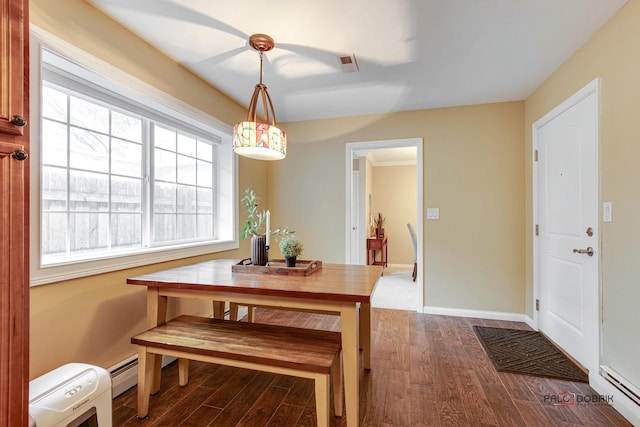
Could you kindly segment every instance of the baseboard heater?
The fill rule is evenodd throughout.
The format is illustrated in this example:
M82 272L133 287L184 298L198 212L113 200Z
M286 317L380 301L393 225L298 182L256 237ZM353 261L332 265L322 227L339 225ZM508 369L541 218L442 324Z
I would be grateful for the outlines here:
M601 365L601 370L602 376L611 384L622 393L626 396L633 402L640 407L640 390L623 377L613 369L606 365Z
M109 369L112 380L112 390L113 398L123 393L137 384L138 358L136 354L115 365ZM163 356L162 365L163 367L176 360L176 357L171 357Z

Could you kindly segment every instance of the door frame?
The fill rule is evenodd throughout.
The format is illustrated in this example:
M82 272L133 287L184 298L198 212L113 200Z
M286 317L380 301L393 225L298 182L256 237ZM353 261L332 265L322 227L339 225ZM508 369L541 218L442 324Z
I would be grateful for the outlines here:
M354 223L356 226L356 235L358 240L362 240L366 237L361 222L360 197L364 197L364 193L360 189L360 170L353 170L351 177L351 184L352 198L356 198L358 199L356 203L351 203L351 214L350 218L351 224L351 233L349 237L352 243L354 236L353 229ZM365 254L361 254L362 246L360 245L351 245L351 253L346 257L353 263L362 263Z
M533 317L533 328L539 331L539 315L536 309L536 302L540 295L540 272L539 247L535 229L539 219L538 212L539 208L538 169L538 164L536 160L536 153L538 149L538 133L540 128L589 96L595 94L597 100L596 107L596 115L598 119L595 125L596 161L596 174L598 178L597 193L598 206L601 206L600 193L600 164L599 160L600 144L600 129L599 125L600 109L600 78L597 77L532 124L532 189L533 197L532 228L531 232L533 244L533 298L531 302ZM597 316L598 327L594 336L595 346L598 350L595 366L587 367L591 373L596 374L600 363L601 348L600 344L601 328L601 295L602 291L601 268L602 261L601 226L598 226L598 245L596 253L597 271L597 311L592 315ZM598 223L601 223L600 211L598 213Z
M345 189L346 198L345 202L346 214L345 243L346 247L345 254L345 263L351 263L351 233L352 229L351 216L351 209L353 201L352 187L353 165L353 158L357 151L389 148L416 147L416 156L417 218L416 230L417 238L417 275L416 282L417 288L416 311L421 314L424 310L424 305L423 264L423 247L424 243L423 224L423 137L413 138L357 142L347 143L345 150L345 166L346 170ZM363 221L363 212L360 212L359 219ZM359 223L358 227L362 228L363 224ZM363 248L366 242L362 242Z

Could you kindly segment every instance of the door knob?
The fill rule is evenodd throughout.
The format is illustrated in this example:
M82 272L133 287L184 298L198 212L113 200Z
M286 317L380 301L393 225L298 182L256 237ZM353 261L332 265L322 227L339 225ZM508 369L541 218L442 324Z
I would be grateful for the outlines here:
M573 249L573 253L583 254L587 254L589 256L593 256L594 252L593 248L592 247L588 247L585 249Z
M20 115L13 115L10 120L10 122L16 126L20 127L24 127L27 123L27 122L26 118Z
M19 149L21 150L16 150L11 154L13 158L17 160L22 161L26 160L28 158L28 154L26 151Z

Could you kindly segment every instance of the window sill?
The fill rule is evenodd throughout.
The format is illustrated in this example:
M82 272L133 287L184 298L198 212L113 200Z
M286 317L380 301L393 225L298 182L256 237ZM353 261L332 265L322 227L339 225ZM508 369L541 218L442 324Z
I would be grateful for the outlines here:
M32 262L30 283L31 287L84 277L128 269L153 264L202 255L232 250L239 248L239 242L231 240L179 248L145 249L145 253L125 254L91 261L71 262L42 267Z

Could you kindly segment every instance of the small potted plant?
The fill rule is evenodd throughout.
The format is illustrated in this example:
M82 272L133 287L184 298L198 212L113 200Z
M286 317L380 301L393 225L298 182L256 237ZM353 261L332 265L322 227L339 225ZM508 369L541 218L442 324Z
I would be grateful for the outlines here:
M296 267L296 262L297 257L301 254L303 250L303 244L299 240L292 236L288 236L283 239L279 242L279 246L280 250L285 258L286 266L289 267Z

